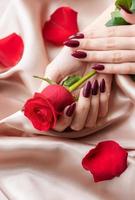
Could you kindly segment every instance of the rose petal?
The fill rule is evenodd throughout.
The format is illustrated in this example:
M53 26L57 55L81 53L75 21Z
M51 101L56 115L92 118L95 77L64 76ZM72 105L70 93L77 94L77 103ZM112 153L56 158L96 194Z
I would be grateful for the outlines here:
M50 20L45 23L43 29L43 35L44 39L56 45L62 45L64 41L65 41L69 38L68 37L78 32L77 17L77 12L72 9L69 7L60 7L52 14Z
M42 95L52 103L52 104L55 108L55 111L56 109L58 113L59 113L63 112L64 108L69 105L71 105L74 101L74 99L72 95L66 88L61 85L50 85L48 86L42 91Z
M52 104L41 94L40 93L36 93L33 98L32 98L28 100L27 101L24 106L24 114L32 123L34 127L35 128L41 131L47 131L55 126L57 118L57 113L56 113L54 108Z
M19 62L22 57L24 49L24 46L23 41L21 37L15 33L12 34L0 40L0 62L4 67L8 68L14 66Z
M82 166L93 174L94 180L96 182L107 180L111 179L117 176L119 176L124 172L127 167L127 157L128 155L126 151L117 143L113 141L103 141L105 142L100 142L95 148L90 150L87 155L83 158L82 162Z

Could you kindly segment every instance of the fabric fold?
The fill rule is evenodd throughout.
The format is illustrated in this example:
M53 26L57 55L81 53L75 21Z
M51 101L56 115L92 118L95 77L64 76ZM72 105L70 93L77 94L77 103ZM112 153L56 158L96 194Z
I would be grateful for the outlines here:
M59 6L67 5L71 6L76 10L81 13L79 17L79 25L82 30L90 21L94 25L94 21L110 4L112 0L104 0L99 4L99 0L79 2L63 0L65 1L25 0L4 0L0 2L0 38L15 32L23 38L25 47L23 56L20 62L15 66L4 72L1 65L0 67L0 158L0 200L59 200L68 200L72 199L77 200L103 200L128 200L133 200L135 195L134 189L135 179L134 171L135 169L135 128L134 124L135 110L133 103L125 91L124 93L122 88L115 80L111 96L109 113L107 117L98 120L97 126L92 129L85 129L79 132L71 131L67 131L60 133L54 131L44 132L38 132L24 116L22 110L25 101L32 96L35 91L38 91L41 85L41 81L33 78L33 75L43 76L45 71L47 64L53 60L60 50L44 42L42 36L42 27L45 21L54 10ZM95 184L91 175L84 171L81 165L81 161L84 155L99 142L105 140L115 140L129 151L128 168L121 176L110 181L105 181L101 183ZM64 62L66 64L66 55Z

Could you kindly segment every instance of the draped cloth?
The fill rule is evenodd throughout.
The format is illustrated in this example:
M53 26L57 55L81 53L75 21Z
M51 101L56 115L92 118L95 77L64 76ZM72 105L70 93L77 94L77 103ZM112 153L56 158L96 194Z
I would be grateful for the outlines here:
M0 66L0 151L0 200L68 200L72 199L77 200L114 200L133 200L135 195L134 184L135 186L135 140L135 132L134 119L135 115L134 102L127 94L127 90L131 85L121 85L126 83L124 82L119 83L119 75L114 82L111 95L109 113L106 118L98 120L97 127L91 130L87 129L77 132L73 131L58 133L54 131L46 132L39 132L33 128L30 122L23 116L22 109L25 101L32 96L33 93L39 89L41 82L34 79L33 75L43 76L47 65L58 54L61 49L50 46L43 41L42 34L42 28L45 21L52 12L58 7L67 4L79 12L79 22L80 29L91 23L110 5L111 0L103 0L99 2L98 0L84 1L78 0L77 2L72 0L49 1L45 0L1 0L0 5L0 38L4 37L14 32L18 33L23 38L25 47L23 56L20 62L14 67L4 71L2 66ZM81 161L84 155L99 142L105 140L114 140L127 149L129 154L128 159L128 168L121 176L110 181L106 181L98 183L94 183L92 175L84 170L81 165Z

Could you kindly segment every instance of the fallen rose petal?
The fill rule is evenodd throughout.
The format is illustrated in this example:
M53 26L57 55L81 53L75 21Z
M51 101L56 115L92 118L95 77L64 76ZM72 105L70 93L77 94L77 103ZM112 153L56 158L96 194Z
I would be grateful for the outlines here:
M19 62L22 57L24 49L24 46L23 41L21 37L15 33L12 34L2 39L0 39L0 62L4 67L8 68L14 66Z
M60 7L51 15L50 20L45 23L43 29L43 35L44 39L56 45L62 45L64 41L65 41L69 38L68 37L78 32L77 17L77 12L72 9L73 8L67 7Z
M128 154L119 144L114 141L103 141L105 142L100 142L95 148L90 150L87 155L83 158L82 162L82 166L93 174L94 180L96 182L107 180L111 179L117 176L119 176L126 170L127 166L127 158Z

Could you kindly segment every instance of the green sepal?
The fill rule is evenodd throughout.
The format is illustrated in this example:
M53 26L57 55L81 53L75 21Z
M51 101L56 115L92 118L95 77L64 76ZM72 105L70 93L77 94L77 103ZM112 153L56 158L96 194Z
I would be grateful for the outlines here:
M82 77L77 75L74 75L67 77L67 79L62 82L62 85L66 87L70 87L71 86L75 83L79 81Z
M128 25L130 24L124 20L121 16L120 12L117 8L115 11L111 13L111 18L106 24L107 27L113 26Z
M37 76L33 76L33 78L36 78L44 81L50 84L50 85L54 84L58 84L57 83L53 81L48 78L41 77Z

